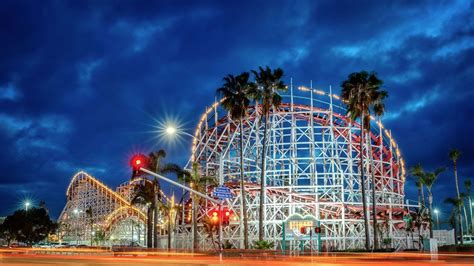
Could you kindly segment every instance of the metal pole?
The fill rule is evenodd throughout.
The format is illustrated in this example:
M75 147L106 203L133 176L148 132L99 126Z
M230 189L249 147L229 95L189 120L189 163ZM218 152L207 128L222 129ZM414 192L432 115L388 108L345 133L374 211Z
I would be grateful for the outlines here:
M206 199L216 204L222 204L222 202L200 192L188 187L170 179L155 173L145 168L140 168L139 170L144 172L150 175L154 176L167 182L179 187Z
M219 252L220 260L222 260L223 243L222 234L222 218L223 220L222 211L222 203L220 203L219 206L219 236L218 234L219 241L218 239L219 245Z
M174 185L186 190L210 201L218 205L219 207L219 234L220 256L222 260L222 207L223 201L220 201L193 189L181 184L170 179L144 168L140 168L139 170L148 174L156 177Z

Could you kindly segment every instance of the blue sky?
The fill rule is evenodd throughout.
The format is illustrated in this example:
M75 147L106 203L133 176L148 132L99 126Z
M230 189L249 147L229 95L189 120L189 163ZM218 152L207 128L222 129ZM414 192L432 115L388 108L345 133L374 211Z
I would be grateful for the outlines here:
M212 101L223 76L267 65L284 68L287 81L291 76L296 84L308 85L311 79L316 87L325 88L331 85L339 90L340 83L349 73L362 70L376 71L385 82L385 88L389 93L384 121L395 137L409 167L419 162L428 169L448 165L448 151L455 146L463 152L459 162L460 178L468 178L473 173L474 157L472 135L474 67L474 27L473 4L467 1L356 1L266 1L112 1L2 1L0 11L0 150L0 215L6 215L18 207L23 199L45 200L53 216L58 216L65 202L65 190L72 175L79 169L84 169L113 187L129 179L128 156L135 151L162 147L168 150L168 159L184 165L189 154L189 140L185 139L178 145L170 146L159 142L152 132L157 119L168 117L179 119L189 131L196 125L199 115ZM436 206L445 198L454 195L453 177L450 169L440 179L434 190ZM410 180L405 187L409 197L416 199L414 184Z

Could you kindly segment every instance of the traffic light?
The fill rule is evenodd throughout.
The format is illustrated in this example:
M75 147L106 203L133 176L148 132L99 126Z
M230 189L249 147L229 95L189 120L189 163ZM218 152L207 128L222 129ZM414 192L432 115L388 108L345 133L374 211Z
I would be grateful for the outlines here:
M217 210L213 210L212 212L211 210L211 222L214 224L218 224L219 220L219 212Z
M321 232L321 228L319 227L315 227L315 230L314 230L316 234L320 234Z
M302 234L306 234L306 227L301 227L300 230L301 235Z
M140 172L140 169L143 168L148 168L149 160L147 156L143 154L136 154L134 155L133 155L130 161L130 165L132 168L132 178L138 177L139 176L143 174L143 172Z
M224 213L223 217L223 221L222 224L225 225L229 225L230 223L230 219L232 215L232 212L230 210L226 209L225 208L223 215Z

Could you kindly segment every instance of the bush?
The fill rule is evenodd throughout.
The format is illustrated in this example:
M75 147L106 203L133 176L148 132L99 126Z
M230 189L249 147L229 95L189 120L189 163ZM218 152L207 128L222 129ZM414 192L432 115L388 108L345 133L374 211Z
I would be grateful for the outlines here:
M255 241L254 243L254 247L255 249L266 250L272 249L274 248L274 244L275 243L271 242L265 240L261 240L263 241Z
M228 240L226 240L222 245L223 249L233 249L234 247L232 243Z

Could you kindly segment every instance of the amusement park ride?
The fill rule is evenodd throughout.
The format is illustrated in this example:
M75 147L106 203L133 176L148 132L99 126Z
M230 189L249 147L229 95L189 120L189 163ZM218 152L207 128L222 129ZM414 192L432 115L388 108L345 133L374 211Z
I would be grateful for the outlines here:
M371 131L361 148L360 141L360 124L350 121L339 97L332 93L301 86L296 92L291 84L289 94L283 96L283 104L271 114L268 133L265 179L264 226L264 238L274 243L276 249L292 251L303 250L341 250L363 248L365 243L360 171L360 152L364 154L363 166L367 175L366 182L367 202L372 202L372 190L375 189L377 226L381 242L395 249L413 248L412 237L408 237L405 215L419 208L419 203L411 203L404 197L405 165L399 149L389 130L373 117ZM193 228L191 220L197 219L199 246L207 250L214 246L204 222L207 218L219 222L219 243L226 242L237 248L243 248L243 215L247 215L250 244L257 240L258 233L261 154L264 126L261 120L261 107L257 104L252 106L243 122L245 196L242 200L238 181L240 176L239 133L237 121L232 121L220 106L220 102L215 102L202 116L193 135L191 157L186 167L191 168L192 164L197 163L203 175L214 177L220 187L226 188L231 196L218 199L211 186L203 193L190 191L203 198L196 216L188 219L190 204L180 204L172 233L174 248L193 250ZM133 206L129 201L136 181L130 181L113 191L96 179L83 172L79 172L73 178L67 192L68 201L58 221L70 227L63 233L65 241L88 241L95 227L104 230L108 243L119 239L143 243L146 222L145 206ZM134 171L141 171L147 175L154 176L188 191L188 187L141 167L134 167ZM83 212L74 214L74 210L86 210L92 208L93 213L90 218ZM132 164L141 165L145 159L136 157ZM247 204L247 213L240 207L243 199ZM426 235L426 228L420 232L415 230L415 235ZM139 236L133 234L133 227L140 231ZM374 187L370 181L373 174L375 181ZM369 204L367 212L374 211ZM373 225L371 220L370 231L372 236Z

